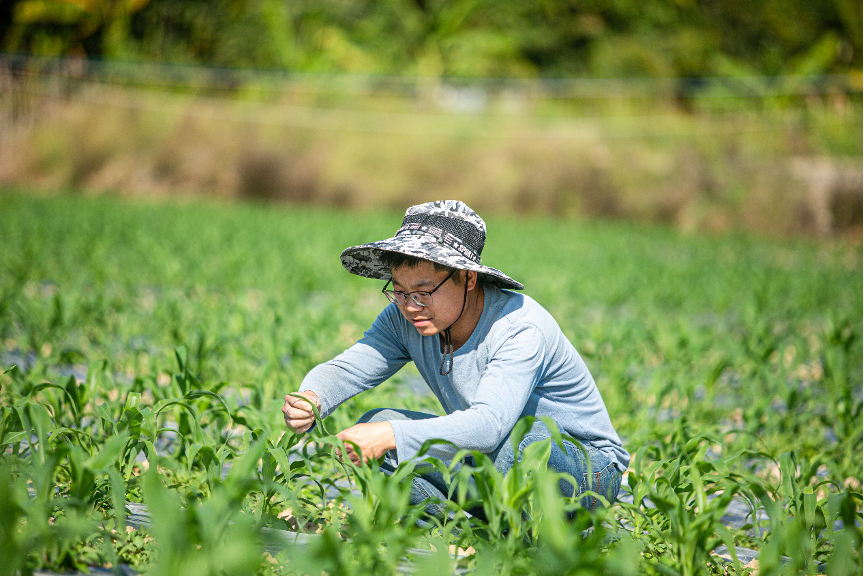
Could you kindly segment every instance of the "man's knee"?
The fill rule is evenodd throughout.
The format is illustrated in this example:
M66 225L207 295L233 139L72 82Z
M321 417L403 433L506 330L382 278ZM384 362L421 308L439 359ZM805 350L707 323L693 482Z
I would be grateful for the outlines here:
M420 420L434 418L436 415L402 409L382 408L377 408L366 412L357 422L358 424L363 423L369 423L400 420Z
M522 453L527 446L535 442L541 441L552 437L552 433L547 426L542 420L537 419L522 439L519 439L518 450L519 459L521 460Z
M387 408L377 408L368 411L359 418L357 422L358 424L363 423L371 423L382 422L392 420L398 420L405 419L405 417L393 409Z
M502 474L506 474L513 465L516 460L521 460L524 449L530 444L552 436L548 428L544 422L538 419L534 422L529 430L520 438L515 438L513 431L505 438L494 452L489 455L496 467ZM513 441L516 441L518 453L514 454L513 447Z

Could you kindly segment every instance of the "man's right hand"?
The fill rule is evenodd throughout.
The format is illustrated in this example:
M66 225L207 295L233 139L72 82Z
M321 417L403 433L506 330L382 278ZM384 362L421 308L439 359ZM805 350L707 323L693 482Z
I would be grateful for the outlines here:
M304 433L310 429L315 421L315 415L309 402L297 397L285 394L285 403L282 409L284 416L286 425L296 434ZM317 395L312 390L295 393L303 397L315 405L320 415L321 403Z

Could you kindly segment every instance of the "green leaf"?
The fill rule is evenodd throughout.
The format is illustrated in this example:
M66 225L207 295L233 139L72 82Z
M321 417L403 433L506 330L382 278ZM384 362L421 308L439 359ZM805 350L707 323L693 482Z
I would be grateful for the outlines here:
M86 466L97 472L106 472L114 467L113 466L124 452L129 437L125 434L121 434L110 437L106 442L102 450L88 459Z
M204 390L194 390L185 394L183 398L189 400L199 398L205 396L213 398L217 400L225 410L225 411L231 417L231 412L227 404L223 398L219 395L210 391Z
M814 527L816 520L816 514L817 496L815 495L813 487L805 487L803 497L804 520L808 528Z
M17 431L9 434L3 438L0 448L5 448L5 447L19 442L28 437L28 433L24 431Z
M519 419L513 428L510 435L510 440L514 455L518 455L518 448L520 444L533 425L534 417L530 416L526 416Z
M117 528L121 535L121 538L125 536L125 531L126 505L125 499L126 495L126 485L122 477L115 467L110 467L107 472L109 478L112 504L114 512Z
M552 439L548 438L530 444L524 448L521 457L521 463L523 470L531 471L535 471L541 467L546 467L551 455L551 445Z
M63 393L65 397L69 399L75 419L79 419L79 412L76 399L67 389L56 384L48 382L44 382L34 387L28 397L29 399L32 395L40 391L51 388L52 389L57 389Z

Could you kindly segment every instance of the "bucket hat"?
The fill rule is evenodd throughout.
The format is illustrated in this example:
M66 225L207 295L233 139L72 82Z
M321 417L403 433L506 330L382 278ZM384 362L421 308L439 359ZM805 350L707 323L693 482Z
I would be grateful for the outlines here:
M525 287L499 270L482 264L481 255L486 240L486 225L481 217L461 201L443 200L412 206L406 211L402 225L392 238L348 248L341 253L341 262L348 271L359 276L384 280L391 279L391 269L380 260L380 251L391 251L416 257L454 268L478 272L481 281L497 285L503 288L521 290Z

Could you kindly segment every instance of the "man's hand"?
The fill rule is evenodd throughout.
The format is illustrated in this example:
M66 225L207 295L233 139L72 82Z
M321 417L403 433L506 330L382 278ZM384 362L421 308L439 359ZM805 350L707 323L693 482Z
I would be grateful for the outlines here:
M295 397L291 395L285 395L285 403L282 409L286 424L293 433L298 434L308 431L314 423L315 419L315 415L309 403L300 398ZM307 399L314 404L320 415L321 403L317 395L312 391L305 391L296 393Z
M396 448L395 436L389 421L370 423L363 423L355 425L342 431L336 435L341 441L346 441L343 459L346 455L352 462L358 465L363 461L377 460L389 450ZM352 442L356 444L361 454L358 454Z

